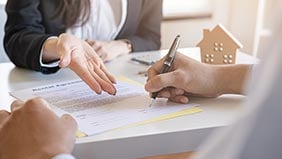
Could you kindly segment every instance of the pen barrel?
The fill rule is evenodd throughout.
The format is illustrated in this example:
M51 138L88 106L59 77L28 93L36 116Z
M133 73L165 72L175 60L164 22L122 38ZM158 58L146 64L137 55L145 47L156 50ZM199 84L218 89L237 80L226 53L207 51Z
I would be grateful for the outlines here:
M167 53L166 58L161 69L160 74L166 73L168 72L170 68L173 63L177 50L178 47L180 42L180 37L178 34L174 41L170 49L169 50L168 55ZM162 90L155 92L153 92L151 97L154 99L158 96L158 93Z
M160 74L167 73L171 65L170 64L170 63L165 62L160 72Z

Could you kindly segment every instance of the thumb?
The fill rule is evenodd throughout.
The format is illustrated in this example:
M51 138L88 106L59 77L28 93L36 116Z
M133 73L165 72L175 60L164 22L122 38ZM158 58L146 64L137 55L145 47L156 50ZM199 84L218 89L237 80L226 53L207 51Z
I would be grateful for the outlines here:
M148 81L154 77L154 76L158 75L160 70L161 70L163 64L163 60L165 59L162 59L156 62L149 68L147 72L148 72L148 77L147 81Z
M75 133L77 130L77 123L75 119L70 115L69 114L65 114L60 118L62 123L64 124L62 125L65 125L69 131L71 131Z
M60 59L59 66L62 67L66 67L70 64L71 60L71 55L72 51L68 45L66 44L64 44L63 40L60 39L58 40L57 49L60 55Z
M69 53L64 53L60 58L59 66L62 68L66 67L70 64L71 60L71 54Z

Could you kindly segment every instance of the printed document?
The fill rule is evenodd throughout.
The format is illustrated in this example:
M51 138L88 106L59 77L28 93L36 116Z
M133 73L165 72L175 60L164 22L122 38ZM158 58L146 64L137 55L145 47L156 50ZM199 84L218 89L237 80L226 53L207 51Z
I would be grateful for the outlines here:
M40 87L21 90L11 92L11 95L23 101L25 101L34 97L42 97L50 103L53 110L60 116L67 113L73 116L76 120L80 131L88 135L92 135L128 125L173 113L195 106L195 104L180 104L169 102L164 99L157 99L153 106L149 107L151 100L147 92L141 87L120 81L116 84L117 92L115 96L110 95L104 92L100 95L98 95L93 91L81 80L75 80L57 83Z

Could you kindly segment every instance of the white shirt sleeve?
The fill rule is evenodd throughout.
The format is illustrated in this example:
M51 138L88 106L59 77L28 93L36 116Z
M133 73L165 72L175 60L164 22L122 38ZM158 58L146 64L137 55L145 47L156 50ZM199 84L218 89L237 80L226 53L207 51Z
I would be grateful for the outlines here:
M42 58L43 52L43 48L41 48L40 56L39 59L40 65L41 67L45 67L49 68L56 67L59 65L59 61L53 62L54 63L45 64L43 63ZM47 40L55 38L58 38L56 36L52 36L46 39Z
M58 155L57 155L51 159L75 159L72 155L68 154L60 154Z

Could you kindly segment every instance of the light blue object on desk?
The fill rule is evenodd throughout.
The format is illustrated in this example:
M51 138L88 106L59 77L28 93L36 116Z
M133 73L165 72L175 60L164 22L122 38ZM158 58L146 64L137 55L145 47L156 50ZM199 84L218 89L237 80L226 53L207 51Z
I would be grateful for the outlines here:
M137 56L133 56L131 59L131 60L136 62L142 64L149 66L154 64L154 63L162 58L161 54L158 53L161 51L151 51L151 53L149 54L146 52L139 52Z

